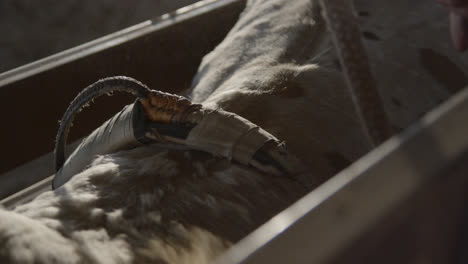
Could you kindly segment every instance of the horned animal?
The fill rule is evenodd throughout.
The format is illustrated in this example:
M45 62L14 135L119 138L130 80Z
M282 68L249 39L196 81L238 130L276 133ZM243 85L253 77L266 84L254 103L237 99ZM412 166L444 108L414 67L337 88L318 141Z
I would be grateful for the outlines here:
M125 78L116 78L114 85L131 82L143 108L169 111L154 118L169 124L192 117L195 125L207 113L221 113L220 123L228 112L230 118L248 120L257 131L264 130L273 140L264 147L279 156L290 152L303 167L300 180L264 167L265 156L241 155L222 151L239 145L235 142L224 145L218 137L213 148L203 148L204 143L195 148L183 139L167 138L172 133L149 134L153 144L137 144L117 149L106 146L106 153L89 156L85 164L58 183L55 190L42 193L32 201L18 206L12 210L0 209L0 263L209 263L231 246L280 211L357 159L372 147L352 100L328 31L327 23L321 15L322 7L317 0L249 0L237 22L222 42L202 60L189 92L185 93L186 99L150 91L144 86ZM371 64L378 80L398 75L401 83L384 82L379 84L385 111L394 130L402 129L451 93L447 88L433 81L431 73L422 71L417 74L400 67L399 60L411 61L418 53L413 51L414 46L389 39L383 43L366 42ZM63 149L68 125L65 121L57 140L57 169L66 168ZM399 15L384 12L361 21L361 28L367 32L380 19L390 19ZM378 9L372 0L355 0L356 8ZM382 37L391 36L398 26L381 29ZM210 128L202 131L216 131L217 123L209 121L204 124ZM150 102L152 92L168 101ZM426 66L429 52L427 46L421 56ZM122 117L134 110L129 106L122 110ZM423 6L427 1L420 0L411 2L416 6ZM395 50L409 51L397 59ZM115 119L110 119L105 125L111 128ZM154 131L151 125L143 134ZM220 130L217 136L230 131ZM440 43L439 52L446 51ZM102 87L104 80L94 87ZM92 134L87 142L93 143ZM413 83L425 84L422 88Z

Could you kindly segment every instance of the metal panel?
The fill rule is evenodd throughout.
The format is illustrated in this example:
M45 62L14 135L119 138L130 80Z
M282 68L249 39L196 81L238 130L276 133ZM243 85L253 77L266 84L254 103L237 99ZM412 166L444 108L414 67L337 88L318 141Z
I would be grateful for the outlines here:
M380 227L384 228L386 216L399 210L407 203L411 202L415 195L422 190L429 188L437 175L448 180L452 174L446 169L457 161L466 165L468 157L461 158L468 148L468 89L465 89L453 98L425 116L425 117L402 134L391 139L325 183L273 218L237 244L217 261L220 263L325 263L335 259L357 241L380 223ZM467 187L468 177L465 165L463 173L458 173L458 186ZM452 190L464 193L464 187ZM412 219L412 221L424 221L424 219ZM447 192L453 191L449 188Z

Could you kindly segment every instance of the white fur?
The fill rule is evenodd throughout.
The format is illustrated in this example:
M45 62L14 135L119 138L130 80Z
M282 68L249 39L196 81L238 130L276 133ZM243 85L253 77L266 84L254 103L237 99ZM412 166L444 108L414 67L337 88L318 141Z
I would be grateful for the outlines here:
M291 183L289 179L260 174L248 168L238 166L204 153L179 150L168 151L155 146L149 146L98 157L89 167L54 192L43 193L32 202L19 206L10 212L1 210L0 238L7 238L0 255L6 260L21 263L48 263L58 260L65 259L71 263L139 263L160 261L164 263L204 263L209 262L236 241L303 194L306 190L297 183Z
M55 191L43 193L33 201L9 211L0 208L0 262L35 263L207 263L272 216L309 191L292 179L261 174L251 169L197 151L167 150L152 145L99 157L84 171ZM191 96L194 102L234 112L254 122L288 144L289 150L303 160L310 168L317 182L323 181L366 152L368 148L363 137L341 74L335 63L336 58L316 1L304 0L251 0L237 23L222 43L212 52L205 57L194 80ZM393 107L386 107L395 126L404 127L414 120L417 115L427 110L450 93L439 88L423 97L406 96L400 88L395 96L391 85L386 85L383 92L387 106L391 95L405 103L404 110ZM389 67L387 74L398 72L400 78L413 83L428 74L415 75ZM371 57L383 58L375 47L370 43ZM391 32L392 28L386 28L383 32Z

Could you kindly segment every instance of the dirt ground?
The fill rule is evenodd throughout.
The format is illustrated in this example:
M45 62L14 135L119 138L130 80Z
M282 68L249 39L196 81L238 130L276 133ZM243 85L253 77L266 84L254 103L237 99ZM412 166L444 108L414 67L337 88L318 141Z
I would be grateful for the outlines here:
M190 4L199 0L139 0L135 1L113 0L69 0L65 1L55 0L44 0L40 1L28 0L2 0L0 4L0 49L0 72L6 71L97 38L133 25Z

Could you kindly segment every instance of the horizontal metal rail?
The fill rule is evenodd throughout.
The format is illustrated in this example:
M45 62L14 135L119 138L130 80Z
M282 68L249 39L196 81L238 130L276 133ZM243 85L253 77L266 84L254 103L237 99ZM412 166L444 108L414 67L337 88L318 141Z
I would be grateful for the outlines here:
M418 122L399 135L392 138L377 148L273 218L234 246L225 254L216 263L324 263L331 260L360 236L384 219L386 215L396 209L423 186L459 158L468 150L468 87L439 107L429 113Z

